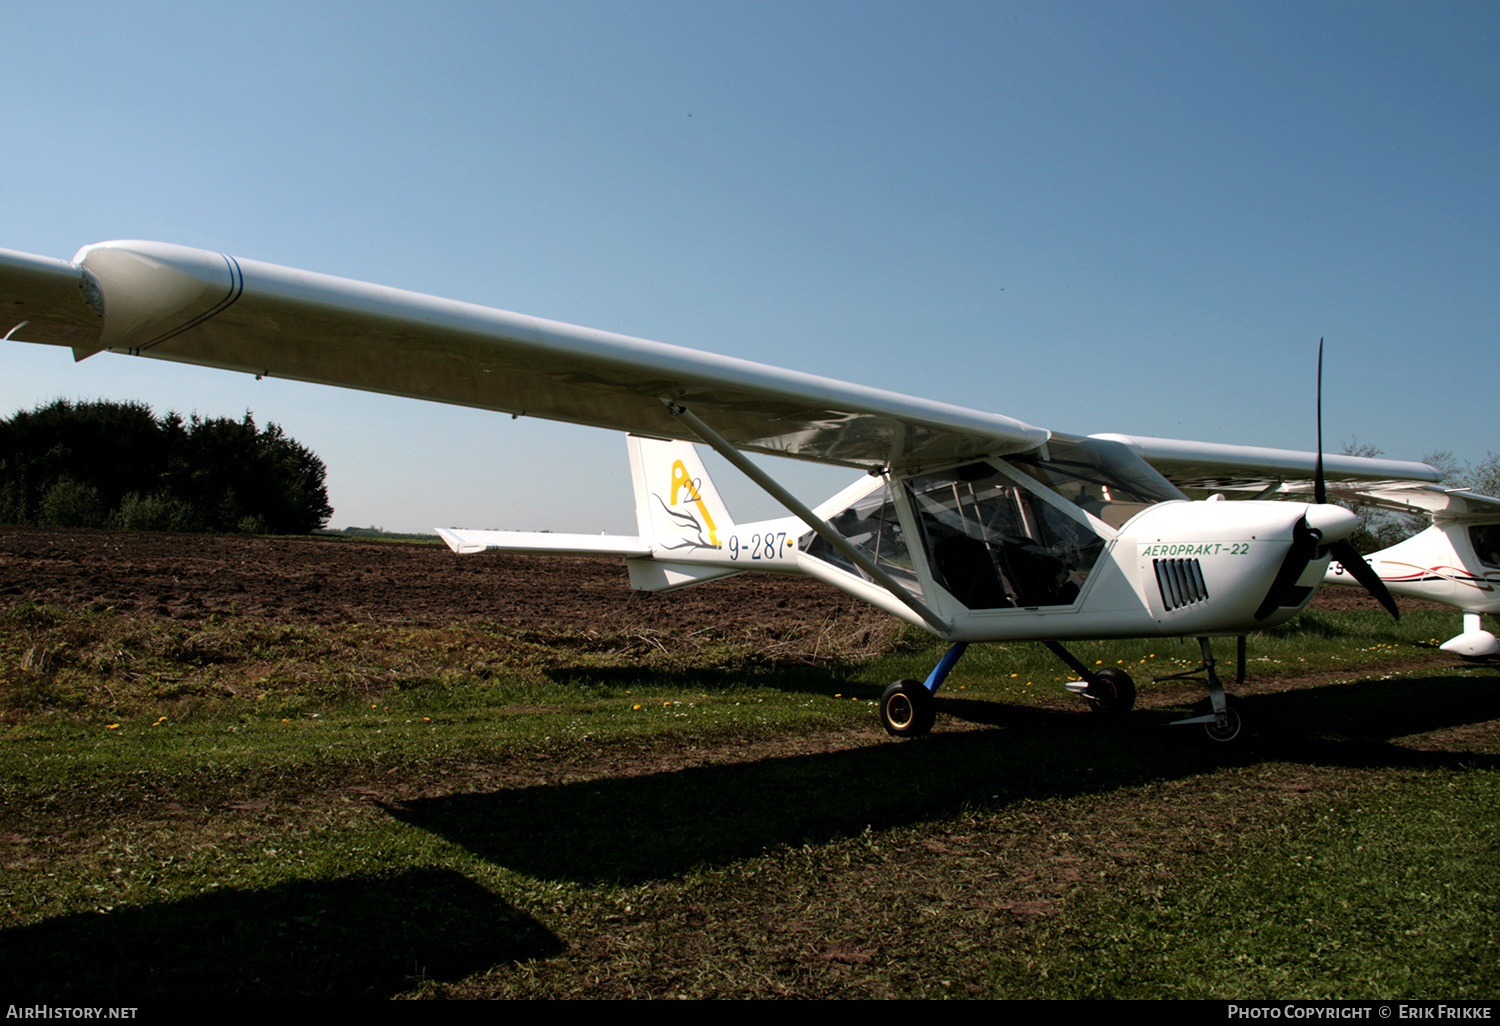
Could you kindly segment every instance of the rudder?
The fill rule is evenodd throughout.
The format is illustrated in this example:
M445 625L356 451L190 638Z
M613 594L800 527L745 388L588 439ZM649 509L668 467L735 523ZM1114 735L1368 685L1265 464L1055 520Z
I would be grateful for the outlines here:
M734 527L733 520L704 468L695 446L685 441L666 441L631 435L627 439L635 494L638 531L656 553L688 553L694 550L723 548L728 532Z

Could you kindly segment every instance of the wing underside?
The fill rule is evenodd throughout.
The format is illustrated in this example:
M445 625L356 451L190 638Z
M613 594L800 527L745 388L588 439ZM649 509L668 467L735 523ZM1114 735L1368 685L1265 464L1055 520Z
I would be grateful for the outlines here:
M70 346L79 360L104 350L432 400L676 439L694 439L665 406L669 400L688 408L741 449L853 466L903 469L1030 450L1045 442L1049 433L1014 419L708 353L439 298L161 243L111 242L82 249L74 264L0 250L0 331L15 339Z
M438 401L672 439L698 440L666 404L680 404L739 449L901 473L1037 449L1050 433L1012 418L746 361L500 310L168 244L110 241L85 248L70 262L0 250L0 336L71 347L77 359L108 351ZM1119 435L1101 437L1124 443L1180 488L1272 493L1310 491L1316 457L1313 453ZM1422 463L1328 455L1324 465L1330 491L1400 489L1439 481L1438 473ZM1415 500L1429 509L1437 498L1424 494Z
M1500 523L1500 499L1474 493L1466 489L1449 489L1427 484L1408 484L1354 489L1352 495L1354 500L1394 511L1423 514L1431 517L1435 523L1482 524Z

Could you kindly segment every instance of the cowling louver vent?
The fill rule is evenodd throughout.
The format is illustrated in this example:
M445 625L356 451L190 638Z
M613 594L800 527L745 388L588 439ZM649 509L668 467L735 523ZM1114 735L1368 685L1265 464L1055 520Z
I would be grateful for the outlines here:
M1207 600L1208 594L1198 559L1157 559L1153 561L1164 609L1169 611Z

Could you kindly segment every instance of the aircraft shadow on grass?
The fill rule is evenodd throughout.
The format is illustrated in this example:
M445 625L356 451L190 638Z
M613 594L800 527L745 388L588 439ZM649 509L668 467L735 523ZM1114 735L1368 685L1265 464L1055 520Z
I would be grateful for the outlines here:
M461 874L451 870L426 868L383 877L295 881L256 891L224 890L178 902L64 916L0 933L0 975L11 1003L92 1001L117 1005L140 999L274 998L383 998L410 988L419 980L457 981L501 962L550 957L565 947L549 930Z
M940 700L938 709L955 717L1019 729L940 734L915 745L890 745L639 775L416 800L388 807L391 816L459 844L483 859L545 880L636 883L673 877L700 865L719 865L773 851L945 818L968 808L996 808L1027 799L1067 798L1276 759L1359 766L1500 766L1500 755L1419 751L1389 743L1393 737L1500 718L1500 698L1491 679L1453 676L1413 681L1371 681L1248 697L1268 724L1320 723L1317 735L1268 728L1237 751L1192 744L1164 726L1179 713L1146 711L1125 722L1091 721L1076 714L978 701ZM1337 734L1324 729L1337 712Z
M1245 698L1259 707L1265 729L1234 750L1193 746L1163 728L1174 712L1148 709L1127 722L1102 721L1071 713L950 698L939 703L946 716L1014 729L941 733L914 745L892 745L568 784L418 800L386 807L394 818L445 837L489 861L542 879L630 883L661 879L775 850L941 819L969 807L993 809L1027 799L1080 796L1271 760L1367 767L1500 767L1500 756L1464 751L1417 751L1389 743L1392 738L1500 719L1500 694L1489 675L1343 683ZM384 877L294 881L257 891L226 890L172 903L64 916L0 932L0 973L14 1002L77 1001L80 995L105 995L115 1004L146 998L381 998L409 989L421 980L459 980L499 963L553 957L566 947L548 928L455 870L426 868ZM1298 732L1296 723L1320 723L1321 734Z

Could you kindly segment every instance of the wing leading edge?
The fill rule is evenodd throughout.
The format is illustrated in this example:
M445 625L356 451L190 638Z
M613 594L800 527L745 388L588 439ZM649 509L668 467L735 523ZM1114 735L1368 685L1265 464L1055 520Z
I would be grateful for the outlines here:
M0 250L0 332L19 340L70 346L78 360L104 350L457 404L669 438L690 438L663 401L681 402L741 449L854 466L911 469L917 466L1026 451L1047 441L1048 431L1009 418L756 363L445 299L163 243L125 241L96 244L80 251L73 264Z

